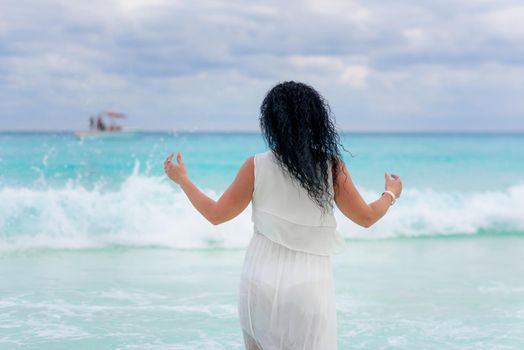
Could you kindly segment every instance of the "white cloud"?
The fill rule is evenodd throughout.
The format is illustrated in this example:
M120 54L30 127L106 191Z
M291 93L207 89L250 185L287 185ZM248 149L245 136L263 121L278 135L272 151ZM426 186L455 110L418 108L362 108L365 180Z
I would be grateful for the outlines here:
M364 64L351 63L351 61L358 61L358 59L342 57L321 55L312 55L308 56L300 55L293 55L288 57L288 61L295 67L299 69L309 71L309 73L320 74L334 82L337 82L341 84L347 84L354 88L362 88L366 86L368 76L369 72L369 68Z
M499 35L504 39L510 40L520 44L524 38L524 5L518 5L508 6L483 15L481 17L481 21L486 24L490 31Z
M402 30L402 34L409 44L413 46L419 47L426 46L429 44L428 37L426 33L422 28L418 27L413 27L415 28L409 28Z

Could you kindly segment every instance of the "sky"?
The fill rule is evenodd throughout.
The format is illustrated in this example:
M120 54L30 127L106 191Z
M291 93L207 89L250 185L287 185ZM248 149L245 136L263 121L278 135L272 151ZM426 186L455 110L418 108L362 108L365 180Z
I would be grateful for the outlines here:
M302 81L315 87L329 102L339 129L350 131L524 131L524 3L518 0L390 1L364 0L243 1L109 0L71 1L0 0L0 130L71 130L87 128L87 118L104 110L118 110L128 114L127 126L149 130L258 130L259 106L266 92L278 82L289 80Z

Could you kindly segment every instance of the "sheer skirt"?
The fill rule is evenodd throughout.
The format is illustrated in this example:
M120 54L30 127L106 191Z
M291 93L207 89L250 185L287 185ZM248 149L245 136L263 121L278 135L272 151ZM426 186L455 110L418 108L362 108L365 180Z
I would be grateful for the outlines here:
M240 284L238 310L247 350L257 349L270 350L276 349L331 350L337 348L337 325L334 284L330 257L292 250L272 241L262 234L255 232L247 249Z

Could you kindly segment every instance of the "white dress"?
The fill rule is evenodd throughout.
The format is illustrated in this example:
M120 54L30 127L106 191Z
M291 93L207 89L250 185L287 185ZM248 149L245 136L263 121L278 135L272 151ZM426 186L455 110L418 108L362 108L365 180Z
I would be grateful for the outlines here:
M275 155L270 151L254 155L255 181L252 203L252 220L254 224L254 233L246 252L239 290L239 316L247 350L260 349L266 350L283 349L312 349L331 350L337 348L337 324L334 286L330 255L343 251L346 247L343 239L336 230L336 222L332 212L322 215L319 207L311 200L306 191L285 171L276 162Z

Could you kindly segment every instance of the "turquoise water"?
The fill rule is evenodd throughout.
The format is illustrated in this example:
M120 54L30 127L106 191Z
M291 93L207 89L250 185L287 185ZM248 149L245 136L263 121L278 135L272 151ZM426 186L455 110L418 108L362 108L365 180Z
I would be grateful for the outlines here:
M162 161L170 150L181 150L193 180L213 197L217 197L234 177L239 166L248 156L266 149L259 134L195 133L170 133L142 134L128 139L77 139L71 134L28 134L0 133L0 349L242 349L242 341L236 312L237 290L244 250L252 233L249 208L233 221L216 227L202 220L179 190L162 175ZM365 198L371 200L382 191L384 170L401 174L405 187L402 197L383 220L369 229L360 228L336 213L340 232L348 240L349 251L333 258L336 283L340 349L524 349L524 134L436 134L343 134L343 143L353 154L344 156L349 170Z

